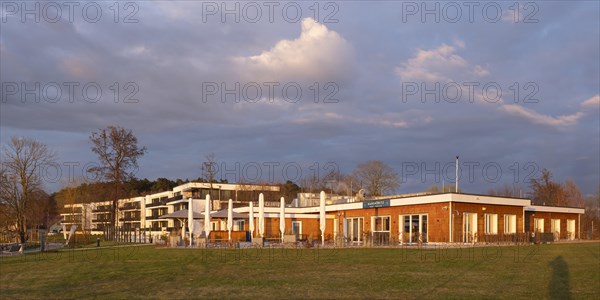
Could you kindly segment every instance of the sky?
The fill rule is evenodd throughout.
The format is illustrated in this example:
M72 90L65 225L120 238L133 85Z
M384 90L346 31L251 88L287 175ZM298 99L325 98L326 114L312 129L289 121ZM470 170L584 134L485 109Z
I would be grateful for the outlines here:
M300 181L301 176L322 176L333 169L348 174L359 164L378 159L392 167L402 181L397 193L420 192L432 185L453 185L455 181L455 157L459 157L461 191L479 194L506 184L527 191L529 180L548 168L558 183L572 178L586 195L597 192L600 180L600 10L598 1L498 2L422 2L378 1L316 2L203 2L197 1L83 2L2 2L0 23L0 143L5 146L13 136L36 138L57 152L58 162L42 172L48 190L56 190L77 175L94 179L84 169L97 163L88 138L92 132L113 125L131 129L147 152L139 161L138 178L196 178L202 176L201 166L207 154L214 153L218 162L218 178L256 182Z

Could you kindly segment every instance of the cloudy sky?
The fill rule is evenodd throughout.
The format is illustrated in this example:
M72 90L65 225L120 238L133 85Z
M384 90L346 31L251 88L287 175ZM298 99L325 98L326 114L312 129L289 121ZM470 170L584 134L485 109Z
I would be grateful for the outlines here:
M516 6L513 2L428 2L362 1L317 3L309 2L254 2L146 1L115 4L111 2L82 2L74 4L37 2L3 2L0 27L1 143L6 144L12 136L30 136L49 145L58 153L61 175L47 175L48 188L53 191L68 178L70 164L80 176L85 165L96 162L88 138L91 132L113 124L131 129L148 152L140 161L137 177L197 178L205 155L214 152L220 165L220 176L233 181L243 176L248 180L277 181L315 174L323 175L334 167L347 174L367 160L382 160L394 168L403 181L397 192L418 192L431 185L454 184L454 157L460 155L461 187L466 192L480 193L507 183L527 188L527 181L547 167L558 182L573 178L586 194L596 192L600 178L600 94L599 3L594 1L523 2Z

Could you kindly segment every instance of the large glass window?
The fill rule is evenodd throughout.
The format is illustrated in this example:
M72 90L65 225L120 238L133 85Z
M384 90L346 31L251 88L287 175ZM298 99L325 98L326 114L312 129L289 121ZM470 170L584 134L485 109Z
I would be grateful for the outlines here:
M498 224L497 226L498 219L498 215L496 214L485 214L485 234L494 235L498 233Z
M230 190L222 190L221 189L220 194L221 192L220 199L233 199L234 197L232 195L232 191Z
M244 231L245 229L245 220L234 220L233 225L233 231Z
M536 232L543 233L544 231L544 219L542 218L535 218L534 221L534 231Z
M374 216L373 219L373 232L389 232L390 230L390 216Z
M516 215L504 215L504 234L512 234L516 233Z
M390 230L390 216L372 216L372 224L371 229L372 227L373 237L372 235L374 245L385 245L389 244Z
M400 224L402 224L400 234L400 240L404 243L416 243L420 240L425 243L428 239L427 233L428 229L428 217L425 213L421 215L400 215Z
M361 217L356 217L354 218L346 218L344 226L345 226L344 231L346 235L346 236L350 241L358 243L362 241L363 227L364 219Z

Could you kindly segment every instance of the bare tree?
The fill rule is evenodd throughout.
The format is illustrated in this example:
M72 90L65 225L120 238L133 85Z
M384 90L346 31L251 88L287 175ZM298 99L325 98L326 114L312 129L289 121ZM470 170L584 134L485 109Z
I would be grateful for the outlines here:
M521 192L519 191L523 190L518 186L514 184L511 186L507 184L505 184L499 187L495 188L493 188L488 190L488 194L493 196L508 197L521 197Z
M30 225L27 218L28 212L32 211L30 206L37 205L42 195L47 195L43 190L43 174L47 167L55 164L56 154L44 144L33 139L12 137L10 143L3 147L2 162L2 167L0 170L0 200L6 207L16 226L21 243L26 243L27 226Z
M563 202L558 204L563 206L580 207L585 207L585 201L583 196L581 193L579 188L575 182L571 179L567 179L562 188L563 190Z
M31 194L31 201L26 210L26 218L30 225L41 225L48 228L49 224L49 217L50 212L54 210L51 200L51 198L45 191L41 190L37 190Z
M211 183L211 188L212 190L212 185L215 181L217 170L217 166L216 157L214 153L211 153L205 156L205 160L202 165L202 174L204 179L209 183Z
M357 166L355 170L351 174L357 184L366 191L369 196L380 196L392 193L394 193L399 186L400 182L398 175L390 166L380 161L370 160Z
M300 184L302 192L314 193L324 189L325 188L320 179L316 174L311 174L309 175L303 176L301 180L300 179Z
M118 201L123 183L133 177L138 168L137 159L145 154L147 148L138 146L138 140L131 130L116 126L111 126L92 133L90 139L92 146L91 150L98 156L99 162L99 166L91 168L87 171L95 173L102 179L112 182L114 195L112 203L112 207L111 226L114 228L117 223L118 213Z
M541 177L532 179L530 186L533 192L533 203L537 205L559 205L563 196L562 193L563 193L562 188L560 184L553 181L551 172L547 169L543 169Z
M205 160L202 165L202 170L203 176L205 181L209 183L211 196L212 198L213 183L216 183L217 167L216 157L214 153L211 153L205 156Z
M220 195L216 198L213 191L214 188L213 183L216 183L217 167L216 157L214 153L210 153L205 156L205 160L202 164L202 176L204 181L209 183L209 193L213 202L218 198L218 204L217 208L220 208L221 202Z
M430 186L424 191L427 193L435 194L442 193L442 190L441 192L437 185L434 184Z
M586 197L584 202L585 208L585 213L581 219L582 232L586 233L587 237L591 239L596 239L600 238L600 185L599 183L596 193Z
M15 224L12 219L14 215L11 213L7 204L1 201L0 202L0 242L8 242L15 241L14 237L18 236L15 231Z
M533 192L533 202L538 205L566 206L579 207L585 207L584 198L575 182L568 178L563 185L552 180L552 175L550 171L546 169L544 169L540 178L533 179L531 185Z

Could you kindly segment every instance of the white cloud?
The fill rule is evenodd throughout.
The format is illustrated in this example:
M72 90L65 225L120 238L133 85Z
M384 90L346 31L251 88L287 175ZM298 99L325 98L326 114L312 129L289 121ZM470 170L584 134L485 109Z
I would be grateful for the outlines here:
M246 73L254 77L259 76L272 80L299 79L321 80L334 81L339 78L347 77L353 61L353 51L351 45L335 31L330 30L324 25L318 23L311 18L307 18L302 21L300 38L292 40L282 40L269 50L255 56L233 58L235 63Z
M550 116L538 113L521 106L514 104L507 104L500 107L500 108L507 113L517 116L522 117L534 123L545 125L553 126L562 127L574 124L585 114L581 112L578 112L574 114L555 117Z
M409 128L415 126L432 123L433 119L430 115L422 111L413 110L401 113L387 112L388 113L368 114L363 113L359 114L330 112L322 112L318 110L306 110L301 114L292 120L293 123L302 125L316 123L341 124L369 125L378 127L399 128Z
M416 55L395 69L396 74L404 81L408 81L412 80L417 81L442 82L457 81L456 77L470 76L469 80L471 80L488 75L490 71L479 65L473 65L456 53L458 48L462 49L466 47L463 41L456 40L453 46L444 44L435 49L427 50L418 49Z
M596 108L600 107L600 94L598 95L596 95L588 99L581 103L582 106L587 107Z
M135 58L141 56L150 54L150 49L149 49L144 45L135 45L133 46L129 46L124 48L120 53L122 56Z

